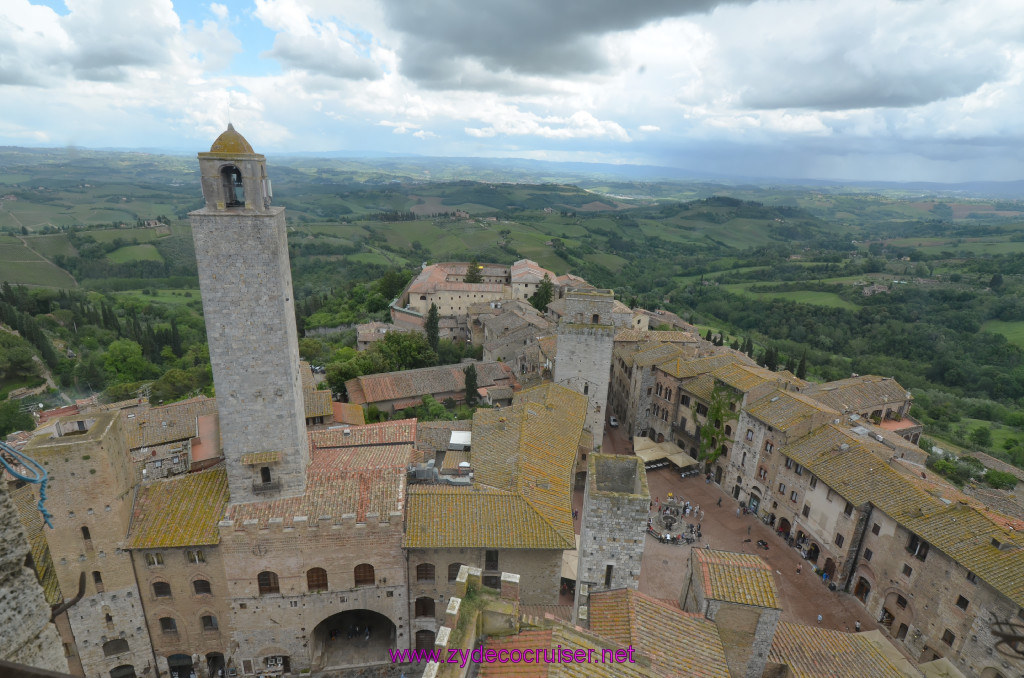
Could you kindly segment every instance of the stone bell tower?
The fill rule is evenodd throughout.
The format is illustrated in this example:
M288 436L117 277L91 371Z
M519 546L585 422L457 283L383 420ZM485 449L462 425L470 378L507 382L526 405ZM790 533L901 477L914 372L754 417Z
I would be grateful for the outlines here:
M266 173L265 156L255 153L249 143L229 124L207 153L198 153L205 207L190 214L215 388L232 502L246 502L300 495L304 490L309 453L307 441L284 207L271 207L271 185Z

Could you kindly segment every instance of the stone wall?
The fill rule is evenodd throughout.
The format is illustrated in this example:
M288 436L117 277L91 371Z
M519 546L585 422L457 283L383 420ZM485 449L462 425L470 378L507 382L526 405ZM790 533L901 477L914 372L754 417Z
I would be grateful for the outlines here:
M305 472L309 455L305 427L304 410L284 209L272 208L264 212L203 209L190 214L221 429L232 501L244 501L300 495L305 485ZM253 452L279 452L282 460L272 464L242 465L241 456ZM269 467L270 484L263 482L261 466Z
M8 495L6 483L0 481L0 659L53 671L68 672L68 664L57 629L50 622L50 608L33 571L24 565L31 551L14 505Z

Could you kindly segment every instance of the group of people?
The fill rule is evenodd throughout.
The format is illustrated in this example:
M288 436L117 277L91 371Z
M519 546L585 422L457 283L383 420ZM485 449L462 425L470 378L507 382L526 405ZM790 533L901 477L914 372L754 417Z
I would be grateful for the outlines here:
M347 640L359 639L361 635L363 640L368 642L371 638L372 634L370 625L362 626L355 624L349 626L346 635ZM340 633L338 629L332 628L329 632L329 639L333 641L339 637Z

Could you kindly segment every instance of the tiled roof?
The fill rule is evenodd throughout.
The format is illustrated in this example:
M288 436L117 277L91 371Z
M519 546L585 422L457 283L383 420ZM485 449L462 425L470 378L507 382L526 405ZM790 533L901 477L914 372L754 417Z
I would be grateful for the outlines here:
M446 450L450 441L452 431L472 431L472 420L457 420L450 421L417 422L416 439L416 445L418 449L434 452Z
M784 431L811 418L818 412L835 414L837 418L840 414L823 404L805 395L788 391L777 390L748 405L746 409L747 413L765 424L779 430Z
M633 363L640 366L648 366L657 364L673 357L682 355L686 352L684 348L674 344L662 343L648 343L650 344L641 345L638 349L632 356Z
M470 460L474 470L474 486L469 488L442 486L415 486L410 490L406 546L414 548L477 547L486 545L489 540L506 548L538 548L571 549L576 544L571 512L572 476L587 405L586 397L559 385L547 384L517 393L512 407L477 410L473 422L473 449Z
M42 515L38 508L38 488L33 484L27 484L20 487L11 487L9 494L18 514L19 521L23 527L29 544L34 567L48 603L52 606L63 602L61 591L46 537Z
M694 567L703 581L705 595L710 599L769 608L780 608L775 582L771 568L765 561L756 555L706 549L692 549L691 556L694 560Z
M523 259L513 263L510 273L510 280L514 283L539 283L546 274L553 284L556 278L554 273L542 267L536 262L527 259Z
M554 359L557 353L557 335L550 335L552 336L540 337L539 340L539 345L542 355L548 359Z
M280 451L265 451L263 452L258 452L245 454L240 457L239 462L244 465L253 465L279 462L282 456Z
M470 363L461 363L453 365L449 365L361 376L345 382L350 402L359 404L374 403L403 399L432 394L459 392L465 390L465 371ZM476 366L478 386L489 386L498 381L505 381L513 379L510 369L502 363L494 361L472 363Z
M153 446L194 437L197 433L197 417L216 412L216 400L212 398L199 397L159 407L134 410L122 410L121 415L130 449L146 446Z
M681 343L697 343L699 337L692 332L680 331L638 330L629 328L625 328L617 332L614 338L615 342L633 343L646 342Z
M783 384L788 383L794 383L799 386L807 385L805 381L798 379L789 372L775 372L759 366L735 362L715 369L712 373L720 381L742 392L746 392L766 382L773 381Z
M333 414L331 391L327 390L303 390L305 418L324 416L329 416Z
M131 527L126 548L136 549L218 544L219 540L218 523L222 518L228 501L227 472L222 464L212 469L154 481L141 487L135 505Z
M311 390L316 389L310 364L306 361L299 361L299 371L302 383L302 388L305 390Z
M309 435L311 450L370 445L395 444L406 443L411 444L415 443L417 434L417 419L403 419L359 426L339 426L311 431Z
M591 595L589 615L591 632L622 647L632 646L641 654L652 659L652 668L657 675L680 676L703 678L726 678L730 676L721 639L716 624L700 615L684 612L676 606L628 589L597 592Z
M710 402L714 396L714 390L715 382L714 377L710 374L701 374L701 375L691 378L682 381L681 386L683 390L699 399Z
M753 360L742 354L731 352L727 352L696 359L672 358L659 364L659 369L674 377L681 378L688 378L710 373L717 368L732 364L756 365Z
M332 405L334 412L334 418L337 423L353 425L361 425L365 424L365 414L362 406L354 403L342 403L334 402Z
M804 389L804 392L830 407L841 412L858 412L871 408L882 407L887 403L897 407L910 397L910 393L894 379L872 375L867 375L836 381L811 385Z
M1022 469L1002 461L985 453L974 451L967 455L975 457L984 464L987 468L1009 473L1015 476L1019 481L1024 481L1024 469Z
M261 527L265 527L271 518L283 518L285 527L291 525L294 517L305 516L311 521L330 516L336 523L346 514L353 514L358 522L366 522L368 513L376 513L379 520L384 520L393 512L401 512L404 507L406 469L411 459L413 449L410 443L314 450L307 472L306 491L302 496L242 504L230 504L226 518L236 521L257 520Z
M447 450L440 468L448 470L458 468L461 463L470 461L470 454L468 451L456 450Z
M580 649L589 657L595 658L593 662L566 662L562 661L530 663L520 662L486 662L479 665L481 678L652 678L669 675L649 668L643 660L632 663L599 663L602 649L625 649L582 630L563 624L558 624L549 629L524 631L516 635L488 638L485 647L497 651L519 649L545 649L552 658L561 656L558 651L575 652Z
M908 675L893 664L865 634L853 634L781 621L777 624L769 656L769 662L788 665L792 678L819 678L826 676L833 678L904 678Z
M799 462L844 498L856 505L870 503L971 571L1019 606L1024 607L1024 579L1019 574L1024 571L1024 537L1001 528L997 522L975 508L955 502L947 503L918 487L868 448L870 440L829 423L781 450L783 454ZM1013 547L1002 550L991 543L993 539Z

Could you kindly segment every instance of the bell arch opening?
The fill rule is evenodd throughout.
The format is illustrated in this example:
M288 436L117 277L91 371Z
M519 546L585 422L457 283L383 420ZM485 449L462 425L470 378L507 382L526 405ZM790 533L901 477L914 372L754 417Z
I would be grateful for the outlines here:
M386 616L368 609L358 609L337 613L321 621L313 630L311 663L314 670L324 670L346 667L390 662L388 650L396 648L397 626Z

